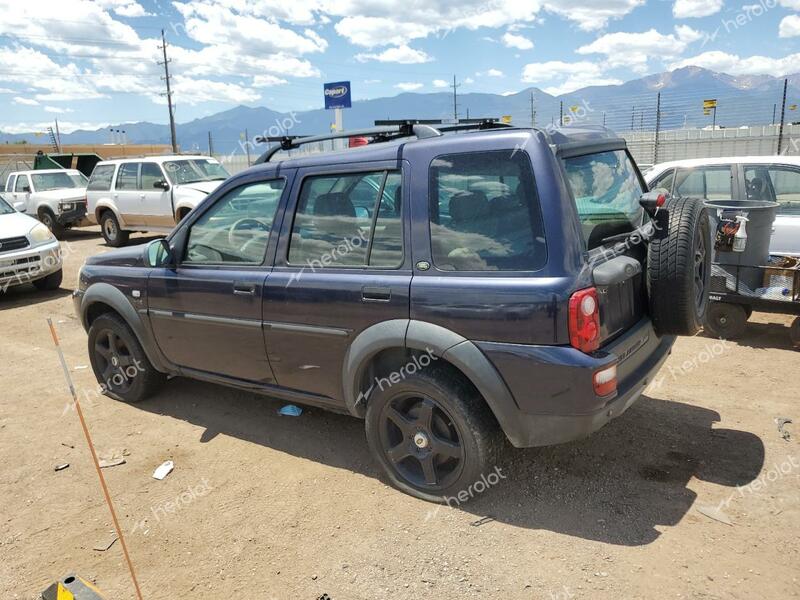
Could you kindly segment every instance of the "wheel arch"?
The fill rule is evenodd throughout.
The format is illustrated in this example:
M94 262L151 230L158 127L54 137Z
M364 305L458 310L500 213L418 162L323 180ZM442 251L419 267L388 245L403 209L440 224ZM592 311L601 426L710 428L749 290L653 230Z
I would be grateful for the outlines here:
M102 214L109 209L115 216L121 227L124 223L115 207L112 203L108 201L100 200L97 204L94 209L94 215L96 220L99 225Z
M167 366L168 362L158 348L147 324L121 291L108 283L98 282L89 286L84 294L81 304L80 316L82 325L87 332L91 326L91 323L99 316L108 312L113 312L120 316L131 329L151 363L159 371L168 373L173 371Z
M420 321L399 319L376 324L360 333L354 340L347 352L343 366L343 386L344 398L348 411L355 416L361 418L365 417L371 382L376 372L386 372L387 365L403 366L416 355L431 354L456 371L474 386L482 396L508 438L513 442L516 437L514 416L519 409L501 375L475 344L457 333L437 325Z

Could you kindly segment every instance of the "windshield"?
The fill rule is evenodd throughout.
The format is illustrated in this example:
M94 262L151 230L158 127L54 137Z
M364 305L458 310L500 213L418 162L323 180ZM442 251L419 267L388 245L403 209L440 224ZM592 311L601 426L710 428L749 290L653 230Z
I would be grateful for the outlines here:
M34 191L38 192L61 189L85 188L88 180L82 173L55 172L51 173L31 174Z
M624 150L602 152L565 159L564 163L568 182L575 200L587 249L591 249L600 246L604 238L633 230L641 224L643 211L639 203L643 191L631 160Z
M0 214L10 214L16 212L12 207L6 200L4 196L0 195Z
M192 159L169 161L164 163L164 167L171 183L175 185L185 184L205 181L222 180L229 178L228 172L215 159L200 159Z

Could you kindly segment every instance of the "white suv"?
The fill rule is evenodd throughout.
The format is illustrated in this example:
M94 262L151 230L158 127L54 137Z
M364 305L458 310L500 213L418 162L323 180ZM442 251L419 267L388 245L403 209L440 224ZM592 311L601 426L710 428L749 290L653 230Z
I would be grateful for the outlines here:
M61 238L64 230L74 226L86 225L90 223L86 218L86 191L87 179L80 171L72 169L49 169L12 172L8 177L5 184L5 195L15 209L38 219L48 227L57 238Z
M101 225L102 234L108 245L117 247L126 244L131 231L167 233L211 192L219 186L229 175L216 159L201 155L191 156L172 155L164 156L101 161L95 166L87 188L88 215Z

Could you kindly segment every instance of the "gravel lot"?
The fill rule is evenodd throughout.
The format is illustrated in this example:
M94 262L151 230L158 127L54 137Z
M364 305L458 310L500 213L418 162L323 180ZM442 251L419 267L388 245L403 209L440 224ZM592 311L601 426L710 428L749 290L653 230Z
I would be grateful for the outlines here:
M0 400L0 598L33 598L53 581L71 571L94 581L110 600L134 598L119 541L104 552L93 549L114 531L44 318L55 322L99 454L125 454L126 464L104 469L138 575L144 599L169 599L194 597L279 599L442 598L798 598L800 513L800 423L786 426L792 438L784 441L774 421L781 416L799 421L800 353L789 348L788 316L755 314L744 340L724 343L701 335L679 340L663 371L636 406L589 439L553 448L509 451L498 466L502 479L467 505L438 508L389 488L369 454L361 421L308 408L299 418L277 416L280 402L236 390L175 378L156 397L137 405L126 405L97 394L86 350L86 336L74 315L70 295L85 256L107 251L95 228L68 234L64 284L60 291L44 294L27 285L0 296L0 345L3 389ZM155 467L168 458L175 462L175 471L161 482L150 477ZM55 464L71 465L55 473Z

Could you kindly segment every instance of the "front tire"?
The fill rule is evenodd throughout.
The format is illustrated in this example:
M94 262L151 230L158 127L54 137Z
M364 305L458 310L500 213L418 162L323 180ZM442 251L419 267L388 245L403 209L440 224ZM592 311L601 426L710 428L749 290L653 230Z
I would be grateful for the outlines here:
M131 403L139 402L154 394L166 379L166 375L156 370L150 362L132 330L120 317L112 313L104 313L92 322L88 336L88 350L93 371L103 390L116 399Z
M790 326L790 338L795 349L800 350L800 317L796 317Z
M58 223L54 214L48 209L41 209L38 215L39 220L49 229L58 240L62 239L66 229Z
M59 270L39 279L32 281L33 285L40 291L51 291L59 288L63 279L63 272L61 268Z
M129 238L129 232L121 230L118 219L112 211L108 210L101 215L100 223L102 234L108 246L120 247L126 244Z
M487 487L486 475L495 470L502 445L502 434L493 415L483 399L470 383L448 369L429 367L392 384L385 378L373 388L366 414L366 434L370 448L393 485L404 492L421 499L440 503L465 502ZM498 470L495 479L503 478Z

